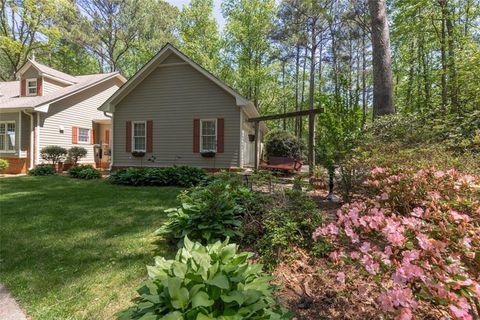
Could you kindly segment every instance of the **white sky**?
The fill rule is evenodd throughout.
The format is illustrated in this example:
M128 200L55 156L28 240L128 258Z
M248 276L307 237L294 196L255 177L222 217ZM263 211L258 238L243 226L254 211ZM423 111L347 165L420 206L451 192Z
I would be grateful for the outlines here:
M216 19L219 26L220 30L223 30L225 23L221 13L221 0L214 0L214 5L213 14L215 19ZM183 6L184 5L188 4L191 0L167 0L165 1L177 7L181 10Z

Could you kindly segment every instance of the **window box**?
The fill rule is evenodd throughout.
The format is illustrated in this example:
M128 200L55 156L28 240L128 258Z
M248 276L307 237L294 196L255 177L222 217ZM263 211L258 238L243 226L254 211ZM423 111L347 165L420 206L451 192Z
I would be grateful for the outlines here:
M210 158L215 157L216 153L217 152L211 151L203 151L205 152L201 152L201 156L206 158Z
M140 158L145 156L145 152L143 151L132 151L131 153L133 157Z
M255 140L255 135L253 134L248 134L248 138L250 142L254 142Z

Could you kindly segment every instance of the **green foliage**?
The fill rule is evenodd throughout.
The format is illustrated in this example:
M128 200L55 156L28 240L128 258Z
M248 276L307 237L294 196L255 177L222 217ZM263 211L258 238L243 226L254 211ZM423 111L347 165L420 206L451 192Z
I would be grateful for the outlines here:
M87 150L83 147L74 146L69 149L68 150L68 159L72 164L72 165L76 166L79 160L82 158L86 157L87 153Z
M54 165L64 160L67 154L67 150L63 147L54 145L50 145L45 147L40 150L40 157L44 160L51 162Z
M167 237L171 239L181 240L185 236L197 241L204 241L223 240L228 237L233 237L240 236L241 221L240 217L244 210L239 204L241 197L249 192L238 184L231 184L227 181L220 179L215 179L208 185L194 188L179 195L180 206L166 211L168 214L168 220L156 233Z
M80 179L90 180L93 179L97 179L101 178L101 172L92 166L90 165L84 165L80 166L75 166L70 168L68 172L70 176L70 177Z
M173 166L175 167L159 168L127 168L118 170L112 173L108 180L112 183L116 184L140 186L170 186L191 187L196 185L206 179L206 172L202 169L186 166Z
M265 150L266 150L267 157L285 157L297 159L302 159L304 156L304 150L305 148L303 142L290 132L278 130L270 132L266 138Z
M49 164L42 164L38 165L34 168L28 171L28 174L34 176L42 176L55 175L56 173L54 166L53 166Z
M4 159L0 159L0 171L2 171L8 168L9 164L9 162L8 161Z
M229 244L228 240L204 246L197 242L193 243L186 237L184 241L184 246L178 252L174 260L167 260L162 257L155 257L155 266L148 266L149 279L138 290L139 295L135 300L135 305L120 314L119 320L148 319L192 320L203 319L290 319L289 315L277 305L273 293L273 287L269 284L270 278L262 273L262 266L258 264L248 264L249 253L237 253L238 246L234 244Z
M322 217L314 201L304 192L297 190L284 190L286 191L274 194L271 203L262 208L264 212L261 217L262 225L261 233L256 235L256 239L259 239L256 246L261 254L263 260L269 265L273 265L277 263L282 253L295 247L310 248L312 247L311 233L316 229L313 227L322 221Z

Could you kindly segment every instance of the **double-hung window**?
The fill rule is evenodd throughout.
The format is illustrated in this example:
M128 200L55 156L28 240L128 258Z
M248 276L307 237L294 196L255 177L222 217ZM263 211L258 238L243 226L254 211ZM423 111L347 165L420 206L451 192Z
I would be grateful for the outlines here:
M90 129L86 128L78 128L78 143L85 144L91 143L90 142Z
M200 133L201 131L200 148L201 152L217 152L217 119L209 119L203 120L203 118L200 122Z
M132 133L133 131L132 140L132 147L133 145L132 151L135 151L146 152L146 122L144 121L136 121L132 122Z
M0 151L8 152L15 151L16 129L16 123L11 121L4 121L0 122Z
M37 79L28 79L27 82L27 94L30 96L36 96L37 94Z

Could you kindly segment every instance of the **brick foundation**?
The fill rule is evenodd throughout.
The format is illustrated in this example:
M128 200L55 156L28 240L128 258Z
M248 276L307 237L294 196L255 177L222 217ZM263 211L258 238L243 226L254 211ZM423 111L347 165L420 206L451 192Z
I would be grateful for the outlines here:
M1 172L1 173L8 174L16 174L25 173L27 172L28 164L28 158L2 158L8 161L9 165L7 169Z

